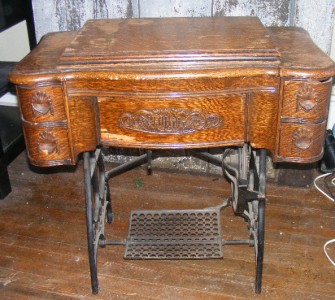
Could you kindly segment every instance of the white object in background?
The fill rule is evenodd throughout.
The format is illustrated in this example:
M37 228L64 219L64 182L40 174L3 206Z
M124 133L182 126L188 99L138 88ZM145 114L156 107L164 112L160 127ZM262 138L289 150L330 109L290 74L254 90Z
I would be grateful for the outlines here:
M0 98L0 105L9 106L18 106L18 101L16 95L14 95L8 92L1 97Z
M14 62L19 61L29 53L30 49L26 21L23 21L5 30L0 33L0 61L12 61ZM0 105L13 106L18 106L18 101L16 96L9 93L7 93L0 98Z
M29 40L28 37L26 21L23 21L15 25L0 33L0 61L19 61L30 52Z
M333 85L331 98L329 110L328 121L327 125L327 129L332 129L332 128L335 123L335 85ZM335 30L333 30L331 47L330 56L335 62ZM333 25L333 29L335 29L335 22Z
M330 104L328 118L327 129L332 129L334 124L335 124L335 94L333 94L331 95ZM334 88L333 86L333 92L331 93L334 93Z

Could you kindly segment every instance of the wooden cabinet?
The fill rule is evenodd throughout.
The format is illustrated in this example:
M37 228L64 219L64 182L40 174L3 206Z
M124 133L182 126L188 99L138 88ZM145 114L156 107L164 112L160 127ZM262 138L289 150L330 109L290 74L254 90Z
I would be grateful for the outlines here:
M12 71L9 79L17 85L29 158L33 164L42 166L62 164L75 164L79 153L93 150L98 146L149 148L200 148L230 146L240 146L247 142L255 148L266 148L271 154L274 161L313 162L322 157L323 145L331 86L331 78L335 73L334 63L315 46L306 32L298 28L265 28L255 17L223 17L219 18L192 18L105 20L91 20L78 32L67 32L50 34L43 38L37 48Z

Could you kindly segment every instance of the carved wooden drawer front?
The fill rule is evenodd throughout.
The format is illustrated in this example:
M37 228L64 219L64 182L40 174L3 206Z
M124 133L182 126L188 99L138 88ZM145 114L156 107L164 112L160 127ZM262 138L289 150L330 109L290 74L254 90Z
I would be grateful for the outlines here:
M329 80L323 82L315 81L294 81L292 80L284 82L283 95L283 105L282 116L285 117L302 118L307 119L322 120L327 117L328 113L328 104L332 83L332 79L327 79Z
M314 162L322 158L323 150L323 144L326 127L326 121L328 114L328 108L331 89L332 79L325 80L327 81L310 80L306 81L300 80L288 80L284 81L282 93L282 105L280 139L278 154L278 161L285 161Z
M102 97L98 99L100 115L101 142L105 145L132 147L154 148L155 146L170 148L205 146L216 145L237 144L243 142L245 135L245 116L246 96L242 94L225 95L215 94L206 96L194 94L186 96L156 96L148 95L135 96L121 95L109 97Z
M29 159L36 163L36 165L43 166L55 165L67 163L71 163L71 153L68 140L68 134L66 128L35 128L28 126L24 126L24 131L26 138L27 150Z
M25 120L33 122L54 121L66 119L65 108L63 98L62 86L56 84L44 85L42 86L31 86L18 87L18 94L21 108L23 116Z
M306 125L296 124L282 124L281 129L280 143L279 150L279 156L284 158L289 161L297 161L304 162L315 161L321 158L323 151L322 152L326 128L326 121L318 124L310 124Z

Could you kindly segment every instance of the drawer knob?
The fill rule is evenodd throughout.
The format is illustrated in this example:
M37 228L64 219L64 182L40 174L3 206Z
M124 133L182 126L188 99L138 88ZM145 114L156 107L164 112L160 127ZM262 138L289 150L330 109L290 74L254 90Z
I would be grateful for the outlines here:
M44 154L49 155L55 152L58 153L58 149L57 140L55 136L50 132L46 131L40 133L38 139L38 148L40 152Z
M296 111L298 111L302 109L306 112L308 112L315 108L316 109L317 109L317 105L319 101L319 96L317 92L312 86L308 85L303 85L299 90L297 93L297 106Z
M51 116L52 115L54 114L50 96L45 92L41 91L37 91L32 94L30 99L33 110L33 115L35 116L36 113L43 115L45 115L50 112Z
M293 137L294 143L296 147L302 150L307 150L311 145L313 141L313 133L310 129L306 128L299 128L293 132Z

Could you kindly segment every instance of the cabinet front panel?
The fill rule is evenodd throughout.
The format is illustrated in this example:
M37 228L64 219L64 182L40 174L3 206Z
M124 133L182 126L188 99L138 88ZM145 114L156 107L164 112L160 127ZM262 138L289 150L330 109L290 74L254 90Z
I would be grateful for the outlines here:
M236 77L213 77L220 74L219 72L211 74L204 75L197 77L197 73L193 74L186 74L181 73L177 73L169 78L164 78L161 73L153 75L152 73L151 78L127 79L108 80L96 79L68 81L67 84L67 89L70 94L96 94L97 90L101 93L117 92L140 93L161 93L178 92L183 93L188 92L190 93L207 92L211 93L215 91L219 92L224 91L232 90L240 92L241 90L260 89L277 87L279 84L278 77L274 76L260 76L250 77L246 76ZM102 76L97 72L96 77Z
M101 141L103 145L107 145L127 147L161 148L199 147L242 144L245 138L246 106L247 95L241 94L221 95L223 94L182 96L173 94L156 96L149 95L121 95L110 97L98 97L100 120Z

